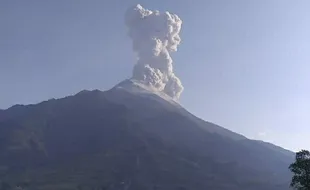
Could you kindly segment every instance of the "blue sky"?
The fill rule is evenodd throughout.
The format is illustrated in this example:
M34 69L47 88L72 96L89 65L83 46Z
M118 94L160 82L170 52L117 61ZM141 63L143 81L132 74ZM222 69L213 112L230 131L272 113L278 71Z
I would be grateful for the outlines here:
M302 148L310 149L310 90L309 86L310 76L310 1L306 0L293 1L289 0L199 0L195 1L181 0L139 0L86 0L53 0L48 1L32 0L25 1L15 0L0 0L0 108L4 109L16 104L36 103L54 97L58 98L74 94L84 89L95 89L106 90L122 80L131 76L131 71L135 60L129 37L127 37L124 22L124 13L127 8L138 3L149 9L167 10L180 16L183 21L181 36L182 40L179 51L173 54L175 72L182 81L185 88L180 102L190 111L200 117L252 138L266 140L293 150L298 150Z

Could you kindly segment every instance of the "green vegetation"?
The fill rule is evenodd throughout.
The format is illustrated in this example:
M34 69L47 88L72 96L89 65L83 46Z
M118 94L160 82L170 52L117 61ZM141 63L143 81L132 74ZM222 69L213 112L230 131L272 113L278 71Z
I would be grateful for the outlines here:
M295 162L290 165L289 168L294 174L292 178L291 184L290 186L298 190L310 190L310 152L306 150L303 150L296 153L296 158Z

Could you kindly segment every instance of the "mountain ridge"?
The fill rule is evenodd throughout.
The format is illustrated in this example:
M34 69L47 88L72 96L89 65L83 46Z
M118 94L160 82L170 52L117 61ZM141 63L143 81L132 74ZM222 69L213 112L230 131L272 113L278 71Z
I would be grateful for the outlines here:
M34 105L22 106L14 106L0 113L0 168L0 177L14 184L21 181L30 180L33 187L44 189L76 189L80 183L88 183L92 186L100 185L115 190L127 183L132 184L128 190L151 189L151 186L162 186L158 189L174 189L178 187L183 187L189 189L197 189L205 188L221 190L264 189L286 189L290 176L286 166L293 160L293 156L284 154L281 149L269 148L264 144L248 139L243 136L211 123L202 120L191 114L175 101L170 99L163 99L162 94L154 93L140 84L136 85L136 81L126 81L107 91L82 91L74 95L59 99L54 99ZM48 177L55 169L60 171L56 172L59 177ZM73 173L69 167L75 168ZM59 186L71 186L66 188Z
M102 91L98 89L90 90L83 90L75 94L63 97L64 98L54 98L47 100L34 104L26 104L28 105L21 104L17 104L10 107L6 109L0 109L0 113L4 114L5 112L10 111L14 112L14 110L21 108L27 108L25 107L40 105L53 101L61 100L77 96L88 93L101 93L108 92L112 91L116 89L124 89L123 85L125 84L125 86L132 84L139 88L142 88L146 94L152 94L161 98L164 97L163 99L170 103L177 104L179 108L186 112L186 113L199 120L199 122L205 122L217 127L221 128L228 132L233 133L238 135L237 139L241 140L246 139L248 139L248 138L243 135L241 135L236 132L230 130L226 128L211 122L207 122L203 119L194 115L189 112L182 106L176 101L171 98L170 101L168 96L160 92L152 92L153 89L149 88L148 88L144 85L136 81L131 79L128 79L121 82L113 87L109 90L105 91ZM261 140L249 139L255 141L271 145L289 152L293 154L294 152L285 148L279 146L272 143ZM130 89L131 93L133 89ZM1 114L0 116L0 122L1 120ZM127 90L128 92L128 89L124 88Z

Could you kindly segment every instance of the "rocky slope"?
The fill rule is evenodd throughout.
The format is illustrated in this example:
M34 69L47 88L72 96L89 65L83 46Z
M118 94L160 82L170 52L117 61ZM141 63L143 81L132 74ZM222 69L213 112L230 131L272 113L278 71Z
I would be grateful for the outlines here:
M46 101L36 105L18 105L6 110L0 111L0 178L3 184L8 184L12 186L20 185L25 189L42 189L47 190L64 189L101 189L116 190L120 189L135 190L159 189L166 190L180 189L197 190L205 189L212 190L281 190L288 189L290 174L287 167L293 160L294 154L279 147L259 141L250 140L243 136L211 123L201 120L187 111L177 102L162 93L155 93L149 87L132 80L126 80L108 91L82 91L74 96Z

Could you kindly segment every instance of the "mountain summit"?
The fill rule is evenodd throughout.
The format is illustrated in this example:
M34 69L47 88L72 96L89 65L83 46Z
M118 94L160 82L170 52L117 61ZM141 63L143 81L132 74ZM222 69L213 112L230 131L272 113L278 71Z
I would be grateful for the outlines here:
M287 189L290 177L287 167L293 161L294 153L271 144L252 140L214 124L202 120L191 114L176 101L162 92L157 91L142 83L135 80L126 80L107 91L83 91L75 95L60 99L46 101L36 105L15 106L0 112L0 182L14 186L21 186L25 189L64 190L74 189L141 190L153 189L164 190L182 189L195 190L207 189L222 190L280 190Z

